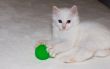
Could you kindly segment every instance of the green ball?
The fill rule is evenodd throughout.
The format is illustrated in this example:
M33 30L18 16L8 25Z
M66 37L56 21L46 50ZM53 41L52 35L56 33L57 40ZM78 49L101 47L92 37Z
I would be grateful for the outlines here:
M50 55L48 51L47 50L47 46L45 44L42 44L38 45L35 49L35 56L40 60L45 60L51 57L50 56Z

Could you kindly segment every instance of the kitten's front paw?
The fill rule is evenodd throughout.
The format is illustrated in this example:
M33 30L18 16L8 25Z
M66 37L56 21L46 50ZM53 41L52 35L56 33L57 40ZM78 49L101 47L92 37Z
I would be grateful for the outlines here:
M38 41L37 41L36 45L43 44L45 44L47 47L47 49L51 56L54 57L56 56L55 48L53 48L53 45L48 41L44 40L40 40ZM36 46L35 45L35 47L36 47Z
M48 47L48 50L50 54L53 58L55 58L58 52L57 51L54 47L50 47L49 49Z
M63 56L59 58L58 58L61 62L68 63L76 63L77 62L73 56Z

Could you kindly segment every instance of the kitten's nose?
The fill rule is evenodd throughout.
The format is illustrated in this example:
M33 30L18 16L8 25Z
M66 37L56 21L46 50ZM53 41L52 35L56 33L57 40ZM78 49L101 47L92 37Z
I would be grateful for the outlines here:
M66 29L66 25L65 22L62 26L62 29L65 30Z
M62 30L63 28L65 31L66 27L67 26L62 26Z
M61 28L65 29L67 27L64 26Z
M63 23L62 26L62 30L65 30L66 28L66 23Z

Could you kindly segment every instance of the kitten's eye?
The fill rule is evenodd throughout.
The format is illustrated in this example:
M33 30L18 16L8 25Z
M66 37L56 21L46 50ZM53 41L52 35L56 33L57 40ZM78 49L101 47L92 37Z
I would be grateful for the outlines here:
M59 23L62 23L62 20L58 20Z
M70 23L71 21L72 20L67 20L67 23Z

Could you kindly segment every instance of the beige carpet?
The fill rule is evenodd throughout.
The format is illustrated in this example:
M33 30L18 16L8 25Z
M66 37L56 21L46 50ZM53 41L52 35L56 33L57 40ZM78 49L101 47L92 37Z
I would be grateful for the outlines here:
M110 28L110 9L105 6L96 0L0 0L0 69L110 69L110 57L97 59L98 58L95 58L92 60L86 62L74 64L63 64L57 61L53 60L50 59L50 60L42 62L38 62L34 55L34 47L36 43L37 40L42 39L49 39L51 35L50 32L50 26L52 22L51 15L52 7L53 5L57 5L59 7L70 7L74 4L77 4L79 8L79 10L81 22L85 22L85 21L104 24L106 27Z

